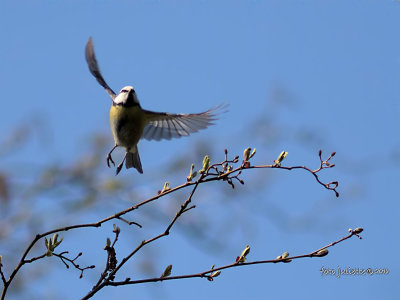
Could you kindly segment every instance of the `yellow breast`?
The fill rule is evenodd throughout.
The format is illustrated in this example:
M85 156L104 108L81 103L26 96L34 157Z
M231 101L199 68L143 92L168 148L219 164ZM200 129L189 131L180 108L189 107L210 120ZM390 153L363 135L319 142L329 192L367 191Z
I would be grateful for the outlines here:
M110 125L114 140L116 144L123 147L128 148L134 147L138 142L141 137L145 123L145 116L143 112L139 106L126 107L119 105L117 106L111 106L109 114L110 120Z

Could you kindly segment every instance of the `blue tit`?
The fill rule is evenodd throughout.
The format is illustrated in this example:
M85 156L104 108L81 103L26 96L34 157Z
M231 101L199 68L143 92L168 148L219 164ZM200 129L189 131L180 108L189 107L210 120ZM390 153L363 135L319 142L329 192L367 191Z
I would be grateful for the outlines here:
M109 168L111 163L115 166L111 154L115 148L120 147L125 148L126 153L121 163L117 167L116 172L117 176L122 169L124 162L127 169L134 167L139 173L143 172L137 145L141 138L158 141L164 139L178 138L182 136L186 136L212 125L212 121L216 120L217 111L226 106L221 106L213 108L201 113L193 114L174 114L162 112L154 112L142 109L135 91L132 86L127 86L121 89L118 95L109 87L101 74L95 55L91 36L86 45L85 54L89 69L91 73L112 99L112 103L109 114L110 120L110 125L115 144L107 156L106 161Z

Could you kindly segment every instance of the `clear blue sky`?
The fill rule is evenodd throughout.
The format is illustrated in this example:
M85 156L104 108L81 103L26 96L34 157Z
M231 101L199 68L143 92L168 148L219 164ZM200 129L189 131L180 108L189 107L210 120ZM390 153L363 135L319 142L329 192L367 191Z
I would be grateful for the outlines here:
M259 192L259 200L283 206L290 216L280 227L273 224L273 213L270 209L263 217L259 215L251 230L258 234L238 235L235 249L224 250L233 257L248 243L252 246L251 259L272 258L287 250L294 254L310 251L346 234L347 227L361 226L365 228L363 241L355 239L335 247L328 257L318 260L305 260L283 265L266 265L227 271L213 283L203 280L190 280L104 290L97 299L116 294L123 299L137 298L200 299L393 299L399 295L399 266L396 251L399 247L399 208L398 194L400 155L400 36L400 2L387 0L331 1L93 1L15 1L1 0L0 5L0 84L2 95L0 126L2 139L19 123L38 114L44 116L52 142L44 149L37 143L1 162L4 167L18 161L34 163L52 160L65 164L86 150L82 142L93 131L108 132L109 97L89 73L84 57L84 47L88 37L92 36L100 67L107 82L116 91L126 85L133 85L144 108L160 111L181 112L198 112L223 102L230 103L229 112L215 126L191 139L158 143L143 142L139 145L145 170L167 162L168 158L197 140L208 136L219 137L217 153L226 147L239 154L248 145L257 147L259 162L268 162L283 149L289 151L288 164L314 163L318 149L339 152L335 158L336 168L326 173L326 179L339 179L341 196L338 200L303 173L281 174L279 189L273 187L266 193ZM213 264L228 264L230 258L205 254L177 233L161 243L168 248L164 264L173 263L177 274L197 272ZM322 278L319 271L322 266L329 267L389 268L391 273L385 276ZM78 282L73 270L64 270L65 282L55 282L52 289L68 296L62 299L74 299L85 294L93 277ZM268 114L278 125L279 144L274 145L243 130ZM314 230L296 230L296 216L311 203L315 206ZM267 100L276 89L287 91L290 100L289 109L278 109ZM303 145L295 129L303 129L318 135ZM250 205L255 193L246 192L242 203L248 217L253 216ZM181 251L181 262L176 262L176 251ZM191 213L204 213L201 206ZM122 175L137 177L135 171ZM68 288L77 284L76 291ZM302 188L294 188L300 181Z

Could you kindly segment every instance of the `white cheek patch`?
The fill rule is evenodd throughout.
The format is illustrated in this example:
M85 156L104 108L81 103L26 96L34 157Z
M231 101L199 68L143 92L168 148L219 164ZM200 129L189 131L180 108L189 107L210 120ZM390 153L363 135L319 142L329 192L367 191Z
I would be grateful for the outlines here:
M112 101L116 104L121 104L126 103L128 95L129 94L125 92L123 93L119 93L115 99Z

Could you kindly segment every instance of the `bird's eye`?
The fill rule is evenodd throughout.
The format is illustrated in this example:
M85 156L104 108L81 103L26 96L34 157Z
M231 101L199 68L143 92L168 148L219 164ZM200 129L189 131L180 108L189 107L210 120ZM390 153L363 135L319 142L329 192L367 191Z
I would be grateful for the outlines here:
M122 92L120 93L127 93L128 91L124 89L120 91Z

